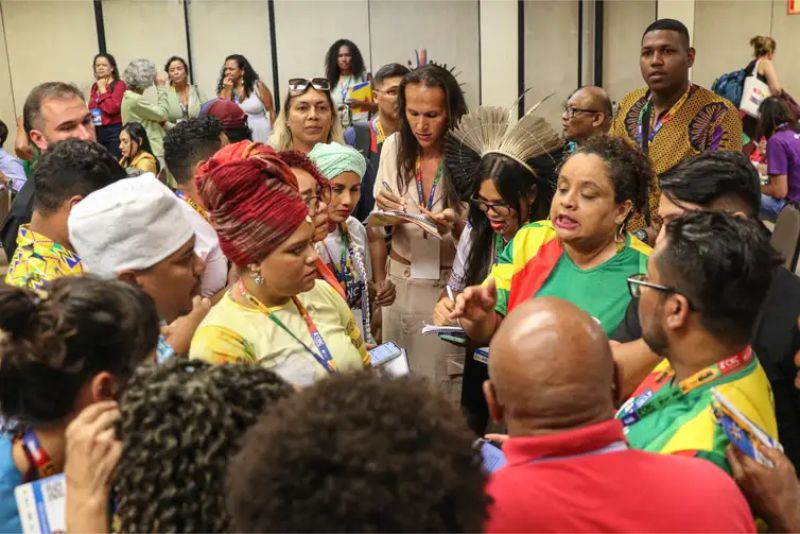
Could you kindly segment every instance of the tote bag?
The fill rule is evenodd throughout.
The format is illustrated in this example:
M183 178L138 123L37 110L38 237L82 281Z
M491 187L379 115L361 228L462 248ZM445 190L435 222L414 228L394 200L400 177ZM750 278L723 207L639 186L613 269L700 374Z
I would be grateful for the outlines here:
M759 107L764 100L770 96L770 90L768 85L764 82L758 79L757 75L758 71L758 60L754 67L751 75L745 78L740 106L740 110L744 112L751 117L755 118L759 118Z

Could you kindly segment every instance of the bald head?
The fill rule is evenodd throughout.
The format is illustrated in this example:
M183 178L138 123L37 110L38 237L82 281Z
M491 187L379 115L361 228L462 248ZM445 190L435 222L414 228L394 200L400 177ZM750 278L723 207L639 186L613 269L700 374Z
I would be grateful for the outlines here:
M613 112L611 100L605 90L596 86L585 86L576 90L568 99L565 112L562 116L562 124L565 138L570 141L581 142L593 136L607 133L611 126Z
M494 336L490 347L489 372L494 399L487 399L501 411L512 435L514 426L543 431L567 429L611 418L614 412L613 397L614 365L607 337L597 322L590 316L569 302L560 299L547 297L530 300L516 307L503 321Z

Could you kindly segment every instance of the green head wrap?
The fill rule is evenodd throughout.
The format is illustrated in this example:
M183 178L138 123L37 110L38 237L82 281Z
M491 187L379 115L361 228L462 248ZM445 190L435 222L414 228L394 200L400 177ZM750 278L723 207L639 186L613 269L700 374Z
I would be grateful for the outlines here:
M326 178L330 180L348 171L356 173L362 180L366 170L366 162L363 156L355 149L347 145L332 142L328 144L320 143L316 144L308 156Z

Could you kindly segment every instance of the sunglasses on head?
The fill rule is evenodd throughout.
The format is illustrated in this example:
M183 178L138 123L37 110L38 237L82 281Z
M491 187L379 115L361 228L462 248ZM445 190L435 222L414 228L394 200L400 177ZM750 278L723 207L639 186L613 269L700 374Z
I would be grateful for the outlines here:
M294 78L289 80L289 91L293 94L305 92L310 87L320 91L330 91L331 87L328 78L314 78L310 79L302 78Z

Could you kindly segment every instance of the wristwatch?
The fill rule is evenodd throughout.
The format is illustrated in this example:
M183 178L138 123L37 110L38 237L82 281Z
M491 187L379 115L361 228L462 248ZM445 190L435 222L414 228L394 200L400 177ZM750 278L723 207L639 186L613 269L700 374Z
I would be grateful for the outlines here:
M632 232L633 235L643 242L647 244L648 242L648 237L647 233L644 229L640 229Z

